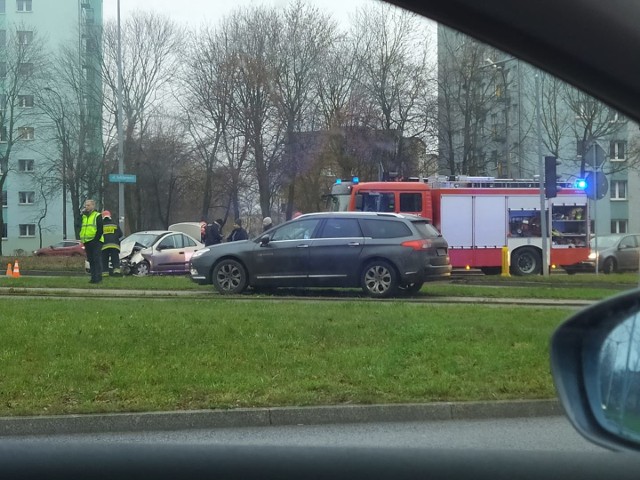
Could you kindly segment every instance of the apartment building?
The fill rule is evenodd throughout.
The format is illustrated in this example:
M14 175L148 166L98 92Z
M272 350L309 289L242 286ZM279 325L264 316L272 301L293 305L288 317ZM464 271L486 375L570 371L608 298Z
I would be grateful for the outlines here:
M2 255L29 254L37 248L75 237L74 216L69 199L69 183L62 180L69 176L66 170L69 145L64 139L72 135L76 127L68 99L80 92L101 92L99 48L102 23L102 0L0 0L0 137L0 169L4 182L2 186ZM101 155L101 101L99 96L82 94L83 115L92 120L82 139L83 149L94 155ZM70 92L68 79L62 80L61 75L67 75L77 83L77 92ZM66 64L60 60L63 49L73 61Z

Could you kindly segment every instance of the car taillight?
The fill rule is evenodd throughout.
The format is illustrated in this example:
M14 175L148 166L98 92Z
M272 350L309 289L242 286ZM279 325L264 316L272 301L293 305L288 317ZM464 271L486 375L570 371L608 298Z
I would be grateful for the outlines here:
M421 240L414 240L402 242L402 244L401 245L405 247L409 247L415 250L423 250L428 249L432 247L432 243L431 240L425 239Z

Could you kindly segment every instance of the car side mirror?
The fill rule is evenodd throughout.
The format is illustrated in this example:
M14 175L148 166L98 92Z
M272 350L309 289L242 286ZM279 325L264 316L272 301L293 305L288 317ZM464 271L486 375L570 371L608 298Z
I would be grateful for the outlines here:
M551 367L558 394L570 421L579 432L588 439L609 449L640 451L640 290L633 290L598 303L576 314L559 327L552 337L551 346Z
M263 235L260 239L260 245L262 246L266 246L270 241L270 236L268 235Z

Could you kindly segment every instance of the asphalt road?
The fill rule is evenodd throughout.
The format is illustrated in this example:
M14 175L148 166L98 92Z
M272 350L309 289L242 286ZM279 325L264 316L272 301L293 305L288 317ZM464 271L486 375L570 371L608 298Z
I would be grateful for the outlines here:
M604 452L607 451L585 440L573 429L564 416L504 419L458 420L420 422L376 423L309 426L283 426L253 427L126 433L59 435L8 437L2 439L28 442L36 439L57 444L78 442L180 444L219 445L305 446L411 447L433 449L523 450L530 451Z

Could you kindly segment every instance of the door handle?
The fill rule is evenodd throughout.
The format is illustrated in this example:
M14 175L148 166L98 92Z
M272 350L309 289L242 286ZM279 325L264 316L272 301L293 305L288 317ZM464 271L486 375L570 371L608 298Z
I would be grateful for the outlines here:
M297 248L307 248L310 246L307 244L301 244L297 245Z
M360 242L350 242L349 241L348 246L360 246Z

